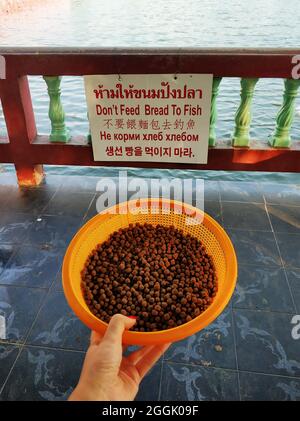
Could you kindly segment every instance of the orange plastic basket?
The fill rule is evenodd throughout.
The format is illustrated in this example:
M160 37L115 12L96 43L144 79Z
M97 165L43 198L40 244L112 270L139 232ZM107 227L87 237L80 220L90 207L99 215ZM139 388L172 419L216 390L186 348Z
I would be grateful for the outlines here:
M212 322L222 311L230 300L235 287L237 275L237 259L232 243L225 231L214 219L202 211L184 203L166 199L140 199L139 205L136 212L131 212L136 201L123 202L95 216L84 225L73 238L65 254L63 265L63 287L66 298L70 306L81 321L91 329L101 333L105 332L107 325L91 313L86 304L81 289L81 271L90 252L99 244L107 240L110 234L121 228L127 227L131 223L149 223L154 225L161 224L167 226L174 226L198 238L205 246L208 252L213 258L218 278L218 291L211 305L200 315L187 323L171 329L153 332L141 332L125 331L122 341L127 344L142 345L159 344L181 340L199 331ZM196 224L192 222L198 220L203 222ZM194 212L193 219L190 215Z

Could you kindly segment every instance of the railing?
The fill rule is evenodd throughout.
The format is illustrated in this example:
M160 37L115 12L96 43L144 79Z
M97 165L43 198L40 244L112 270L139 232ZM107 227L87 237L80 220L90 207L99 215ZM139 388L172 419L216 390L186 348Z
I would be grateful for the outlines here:
M294 113L295 100L300 83L300 79L292 79L293 57L300 54L300 50L255 50L207 49L203 50L187 49L132 50L128 49L81 50L41 49L37 50L21 49L0 49L0 55L4 56L6 61L6 80L0 80L0 95L9 138L0 138L0 163L14 163L20 184L34 185L39 183L43 175L42 164L104 166L117 166L115 162L94 162L89 133L74 137L66 126L64 111L60 96L60 87L61 77L94 74L201 73L210 73L214 74L211 113L208 164L121 162L117 165L141 167L272 171L283 171L300 172L300 140L291 141L290 130ZM256 84L259 78L285 78L282 104L274 124L274 132L268 143L250 139L249 133L251 122L251 104ZM231 142L216 139L215 128L217 117L216 106L220 81L226 77L239 77L241 81L241 99L235 115L235 123ZM51 123L51 133L47 136L39 136L37 132L27 75L42 75L47 85L50 99L49 116Z

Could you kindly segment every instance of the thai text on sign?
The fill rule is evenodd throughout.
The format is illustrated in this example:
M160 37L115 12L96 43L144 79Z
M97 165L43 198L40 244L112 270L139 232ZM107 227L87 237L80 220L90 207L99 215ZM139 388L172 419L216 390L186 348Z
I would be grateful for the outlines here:
M213 76L205 74L150 74L146 75L95 75L85 76L85 87L91 131L94 159L98 161L118 161L203 163L207 162L212 82Z

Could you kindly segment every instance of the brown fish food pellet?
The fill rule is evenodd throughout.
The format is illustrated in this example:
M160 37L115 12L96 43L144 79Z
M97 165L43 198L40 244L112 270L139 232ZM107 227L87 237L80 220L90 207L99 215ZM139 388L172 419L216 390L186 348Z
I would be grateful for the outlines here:
M142 224L138 223L117 231L110 235L109 239L97 246L90 254L81 273L81 286L86 303L93 314L104 322L108 323L113 314L120 313L127 316L136 316L137 320L132 330L136 331L147 332L169 329L183 324L198 316L210 306L218 290L218 283L213 260L200 240L172 226L168 227L160 225Z

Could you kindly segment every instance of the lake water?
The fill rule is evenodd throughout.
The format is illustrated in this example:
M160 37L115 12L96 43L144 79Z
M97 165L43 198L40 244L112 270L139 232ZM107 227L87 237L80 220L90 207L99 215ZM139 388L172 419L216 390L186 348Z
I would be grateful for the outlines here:
M18 13L0 17L0 46L30 46L123 47L288 47L299 48L300 32L300 13L299 0L289 0L285 3L280 0L252 0L251 2L243 0L156 0L152 2L145 0L54 0L46 1ZM282 100L283 81L278 79L263 79L258 82L253 103L252 138L265 139L274 131L275 117ZM65 108L67 124L73 135L87 133L88 128L82 78L64 77L62 83L62 100ZM234 114L239 103L239 79L235 78L222 79L218 101L218 118L216 129L218 138L230 138L234 125ZM48 100L45 84L41 77L30 77L30 83L39 134L49 133ZM291 133L293 138L300 139L300 98L297 98L296 113ZM0 134L4 134L3 118L0 110ZM249 176L245 174L234 174L244 179ZM85 169L85 174L91 170Z

